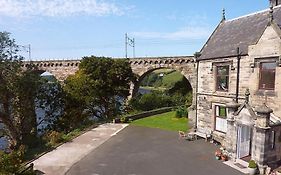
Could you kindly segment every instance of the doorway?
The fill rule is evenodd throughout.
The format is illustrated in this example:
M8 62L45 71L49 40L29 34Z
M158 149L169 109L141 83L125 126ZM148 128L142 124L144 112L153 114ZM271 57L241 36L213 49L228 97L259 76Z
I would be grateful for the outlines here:
M239 159L250 155L251 147L251 142L252 128L250 126L244 125L240 125L238 126L238 130L237 149L237 155Z

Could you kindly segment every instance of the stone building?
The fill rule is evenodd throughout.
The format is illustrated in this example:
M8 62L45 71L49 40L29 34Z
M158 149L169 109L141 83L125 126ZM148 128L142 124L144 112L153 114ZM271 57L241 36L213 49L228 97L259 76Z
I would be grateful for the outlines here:
M242 159L246 157L253 159L257 162L260 167L273 166L281 162L281 54L281 2L277 0L270 0L271 7L265 10L230 20L226 20L224 13L221 21L206 43L203 47L197 60L198 74L196 104L196 127L211 130L215 140L221 142L231 154L232 159Z

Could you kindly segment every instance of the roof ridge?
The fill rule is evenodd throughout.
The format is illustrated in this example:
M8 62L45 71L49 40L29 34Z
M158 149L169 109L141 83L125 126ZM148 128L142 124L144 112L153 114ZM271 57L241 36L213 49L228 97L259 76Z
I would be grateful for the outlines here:
M266 12L270 10L269 8L262 10L248 14L241 16L231 19L224 21L226 22L230 22L244 18L255 15ZM280 8L281 7L281 3L280 5L274 7L273 9Z

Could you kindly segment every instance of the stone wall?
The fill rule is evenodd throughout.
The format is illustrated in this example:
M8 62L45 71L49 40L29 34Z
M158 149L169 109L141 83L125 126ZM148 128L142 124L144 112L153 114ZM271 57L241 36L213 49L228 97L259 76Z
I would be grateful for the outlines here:
M31 64L35 66L40 70L49 72L50 73L56 77L56 79L62 82L69 76L72 75L74 75L77 70L78 72L80 61L81 60L53 60L51 61L33 61L31 62L27 61L21 66L24 68Z
M281 124L273 126L267 132L266 142L264 146L265 154L265 160L270 167L276 167L280 165L281 161ZM274 132L274 144L272 148L271 141L271 133Z
M245 97L244 93L248 87L251 93L249 102L254 108L264 102L274 111L273 114L281 118L281 67L277 66L276 68L275 91L259 90L259 61L265 61L269 58L274 58L277 63L281 53L281 40L273 25L267 28L257 43L257 44L249 46L249 54L241 57L240 69L239 94L239 103L243 102ZM198 84L198 88L197 101L198 99L197 112L198 116L197 121L198 127L209 127L214 130L214 113L213 104L225 104L235 98L237 74L237 57L230 57L228 58L223 58L208 60L203 60L199 62ZM227 63L230 65L229 78L229 88L228 92L220 92L216 91L216 64L220 63Z
M249 46L249 58L250 62L246 65L252 64L254 68L247 68L250 69L250 76L248 79L248 85L250 89L250 93L252 94L251 99L252 105L255 106L259 105L262 102L266 102L269 107L274 110L273 114L281 118L281 70L280 63L278 66L278 60L281 54L281 40L279 35L274 28L274 25L267 28L262 36L256 45ZM276 73L275 86L275 91L265 90L258 90L259 74L259 62L265 60L270 59L273 58L277 61Z
M230 102L234 99L236 94L237 68L237 57L233 57L229 58L224 58L202 61L199 62L198 85L197 102L198 100L197 109L197 127L207 127L213 130L214 128L215 115L214 112L215 105L224 105ZM226 92L216 91L216 65L221 63L227 63L229 66L229 90ZM243 56L241 59L240 68L240 73L239 98L240 103L244 102L246 88L248 88L248 82L250 74L250 70L247 66L250 62L247 56ZM222 135L218 133L220 136Z

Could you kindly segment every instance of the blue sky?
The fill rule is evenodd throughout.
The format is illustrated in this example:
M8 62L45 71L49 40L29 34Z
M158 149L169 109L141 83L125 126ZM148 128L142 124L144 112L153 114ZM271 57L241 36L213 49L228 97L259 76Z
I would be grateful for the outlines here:
M136 56L169 56L192 55L194 52L199 51L221 19L222 13L222 9L226 8L226 18L230 19L268 8L268 0L158 0L0 0L0 31L9 31L16 40L17 44L24 45L31 44L31 56L33 60L56 59L75 59L90 55L116 57L124 57L125 53L125 33L128 33L129 37L135 38L136 44ZM128 48L128 55L132 57L132 49ZM26 52L22 51L23 56L29 57Z

